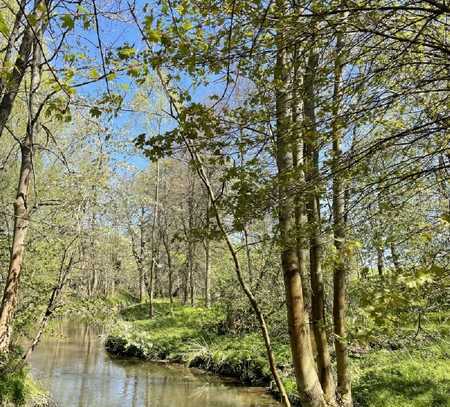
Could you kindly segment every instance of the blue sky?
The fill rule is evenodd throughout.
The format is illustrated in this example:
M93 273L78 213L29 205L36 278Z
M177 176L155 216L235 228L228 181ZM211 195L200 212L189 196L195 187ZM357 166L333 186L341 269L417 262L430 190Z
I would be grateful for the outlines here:
M123 110L113 117L104 114L101 119L110 129L112 134L128 132L130 141L136 136L143 133L157 132L158 124L152 123L147 114L126 111L131 107L138 87L133 79L124 74L118 73L116 78L108 83L111 91L120 93L124 98ZM99 15L99 33L104 55L115 50L119 47L128 44L134 47L138 52L147 49L138 29L132 20L130 14L127 12L122 14L130 18L125 22L115 18L107 18ZM100 53L98 38L94 23L87 29L83 28L83 21L80 19L75 22L75 27L68 36L67 40L70 47L69 52L83 53L89 57L89 61L87 65L83 59L76 64L84 68L79 71L82 77L75 75L73 83L78 83L86 80L86 76L81 78L95 68L102 75L102 58ZM105 79L77 89L77 94L88 99L92 102L107 93L107 84ZM118 160L123 160L139 168L144 168L149 162L139 152L130 156L117 153L114 158ZM220 90L217 84L212 83L208 88L202 87L192 90L193 100L204 101L207 95ZM142 10L146 1L136 1L136 13L142 20L145 16ZM160 127L162 132L173 127L174 123L167 119L162 121ZM187 76L183 76L181 83L183 87L189 87L191 83ZM97 6L100 13L107 11L99 1ZM60 66L65 62L60 60L56 64ZM124 8L129 6L125 3L120 3ZM109 66L105 70L109 73ZM157 7L153 1L152 6Z

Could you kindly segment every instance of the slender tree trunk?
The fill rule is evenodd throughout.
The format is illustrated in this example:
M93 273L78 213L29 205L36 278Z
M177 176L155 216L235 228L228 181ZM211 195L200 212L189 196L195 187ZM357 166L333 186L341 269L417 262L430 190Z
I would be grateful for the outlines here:
M140 263L138 267L139 281L139 301L141 304L144 300L145 296L145 290L144 271L144 266L141 264Z
M137 255L138 274L139 280L139 300L141 304L144 300L145 296L145 273L144 269L145 265L145 246L144 223L144 215L145 209L141 206L141 217L139 227L139 252Z
M189 250L189 267L188 271L189 279L189 287L190 305L193 307L195 304L195 290L194 275L193 270L194 270L193 249L193 243L194 242L190 241Z
M73 262L73 256L70 256L69 261L67 265L65 264L67 255L68 249L66 249L63 255L60 266L58 281L53 289L47 304L46 310L43 317L40 322L39 327L35 336L28 348L25 352L22 357L23 362L27 361L30 356L39 343L42 336L57 306L58 301L62 291L65 285L67 277L72 268Z
M96 224L95 213L95 209L93 208L94 211L92 215L91 226L90 225L91 230L90 237L90 252L91 256L90 260L91 266L90 272L91 272L89 285L90 289L89 296L92 297L97 294L98 282L98 271L96 266L95 245L95 237L94 239L95 233ZM94 200L96 200L96 195L94 192Z
M396 247L394 243L392 243L390 244L390 248L392 259L394 266L397 273L401 272L401 266L399 258L400 258Z
M173 275L172 262L172 258L170 250L169 239L167 235L167 226L166 224L166 229L163 233L162 239L163 243L166 253L167 260L168 276L168 293L170 304L173 304Z
M210 209L209 196L207 196L206 213L206 220L207 224L206 231L206 235L204 239L205 259L205 305L206 308L209 308L211 304L210 291L210 243L209 232L210 226L209 213Z
M194 252L194 245L192 233L194 226L194 200L195 182L193 178L190 187L188 201L188 231L189 235L188 240L188 278L190 301L191 306L194 306L195 302L195 291L193 271L194 271L194 258L193 260Z
M247 270L249 278L249 283L252 287L254 278L253 273L253 269L251 253L249 242L248 229L246 225L245 224L243 230L244 236L244 240L246 252L247 266Z
M16 199L14 203L14 224L13 237L8 274L6 280L0 311L0 352L4 353L8 352L12 333L12 321L16 309L20 277L22 266L25 242L29 224L29 212L30 206L28 200L29 187L33 171L33 151L34 133L37 117L34 116L34 97L40 85L40 73L41 51L40 47L35 45L33 53L33 59L32 63L30 93L28 103L28 123L25 137L21 144L21 164ZM36 35L40 37L45 24L43 21L40 30L38 27Z
M159 248L154 247L160 242L156 243L155 233L158 224L159 206L159 193L160 171L160 166L159 161L156 161L156 174L155 193L154 198L153 217L152 221L151 242L151 256L150 273L148 285L149 305L149 318L153 318L154 314L154 291L156 267L156 253L159 252Z
M188 270L189 264L188 266L188 261L185 262L184 269L182 279L183 279L182 284L183 282L183 304L186 305L188 301L189 290L188 283Z
M327 402L335 405L335 386L332 372L331 361L326 331L325 308L325 295L321 264L321 255L320 200L319 151L319 146L315 114L315 74L318 64L318 55L313 47L309 55L304 80L304 99L305 141L307 156L306 167L307 173L306 180L308 184L307 205L307 214L310 233L310 268L312 293L311 297L312 309L311 308L313 330L317 349L317 360L320 382Z
M346 311L346 279L349 261L348 256L344 251L345 247L346 234L345 213L345 198L344 175L339 166L342 155L342 128L340 115L342 95L341 86L341 80L344 63L342 54L343 50L343 33L338 31L336 41L336 53L333 104L333 124L332 128L333 148L332 166L333 178L333 218L334 244L336 249L337 257L334 265L333 308L333 314L337 371L337 392L343 407L352 407L351 381L348 356L345 319Z
M248 299L257 318L265 345L270 369L275 382L280 393L280 396L284 406L289 407L291 405L283 384L277 371L275 357L273 353L269 332L264 315L261 310L256 299L243 278L241 266L238 257L237 253L223 223L217 207L215 195L205 171L204 170L200 156L195 151L186 139L184 140L190 151L191 155L198 165L197 170L199 175L208 191L212 208L213 209L217 225L226 243L233 261L238 280L241 287ZM310 405L315 407L317 405ZM310 406L305 404L306 407ZM317 406L323 407L318 404Z
M278 170L278 203L280 234L280 242L282 247L281 260L285 284L289 332L293 362L299 395L303 406L308 407L326 406L324 396L315 367L314 359L311 350L309 339L308 317L304 307L303 292L296 249L295 201L294 196L290 191L290 185L292 181L293 160L292 151L292 139L288 109L288 82L286 48L286 43L283 32L283 27L278 27L276 40L277 54L274 76L276 92L276 117L277 121L276 140L276 158ZM280 16L284 16L286 8L284 0L277 0L277 11Z
M205 307L208 308L211 306L210 285L210 243L209 239L206 239L205 244Z
M383 278L384 274L384 247L380 246L382 245L377 245L376 249L377 259L377 267L378 273L381 278Z
M25 241L29 224L28 190L32 172L32 147L31 140L27 137L21 148L21 161L20 178L18 187L18 191L14 205L14 218L15 216L12 248L11 252L10 263L3 296L0 312L0 352L7 352L9 347L12 331L12 319L16 309L20 275L21 271Z
M299 71L299 63L298 46L294 44L293 61L292 96L291 108L292 112L293 152L293 165L295 169L298 187L298 192L296 193L295 212L296 236L296 250L298 261L299 272L301 277L304 302L306 310L310 304L310 288L308 285L308 269L307 265L308 253L307 224L307 216L305 208L305 202L306 182L305 177L304 144L300 127L300 115L303 109L302 99L300 95L301 93L302 78Z

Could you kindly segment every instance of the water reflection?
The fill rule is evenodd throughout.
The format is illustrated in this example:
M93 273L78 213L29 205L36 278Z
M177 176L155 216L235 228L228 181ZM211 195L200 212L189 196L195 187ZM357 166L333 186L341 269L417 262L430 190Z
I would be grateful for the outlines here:
M112 359L104 351L99 337L100 331L83 324L67 322L58 327L50 337L44 339L32 356L31 362L33 374L49 389L60 407L142 407L146 406L163 407L223 407L227 406L240 407L278 406L271 397L263 393L261 389L231 386L220 381L213 376L179 366L151 363L134 360Z

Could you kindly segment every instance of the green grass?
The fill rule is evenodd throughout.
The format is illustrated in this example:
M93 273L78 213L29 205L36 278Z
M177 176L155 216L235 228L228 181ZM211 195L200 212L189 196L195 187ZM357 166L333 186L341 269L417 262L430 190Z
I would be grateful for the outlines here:
M220 374L239 378L241 382L249 384L268 385L271 379L263 343L258 332L235 336L223 334L224 313L218 308L207 309L199 307L193 308L175 304L171 307L168 302L160 300L155 303L156 317L151 320L147 319L147 304L134 305L121 311L123 321L115 327L107 341L106 346L109 351L116 354L155 360L162 359L179 362L198 367ZM410 339L401 344L401 350L372 350L360 357L351 359L355 406L367 407L450 407L449 395L450 393L449 348L447 339L448 325L445 318L438 317L429 319L420 335L415 338L405 327ZM296 388L290 365L290 354L288 345L274 340L274 352L288 392L295 400Z
M47 393L38 385L33 380L29 374L25 369L23 369L17 372L5 374L0 374L0 404L3 406L33 406L35 407L48 405L49 398Z
M447 343L443 342L436 345L425 346L417 350L379 351L370 354L354 365L354 398L362 407L443 407L450 406L450 379L449 348Z
M421 330L417 332L417 326L406 325L398 328L398 344L400 349L394 351L385 349L373 350L361 358L353 360L353 391L355 401L362 407L450 407L450 351L448 314L442 313L429 313L423 320Z
M265 355L265 349L260 336L256 333L237 336L229 336L221 334L221 328L225 317L222 311L217 308L208 309L199 307L193 308L175 304L171 307L167 302L159 301L155 305L156 317L151 320L147 320L147 305L141 304L130 307L122 311L122 316L125 321L117 326L112 332L106 343L106 348L112 353L155 360L167 360L185 363L190 366L198 367L227 376L237 377L244 383L266 385L270 383L270 373ZM277 344L276 348L280 359L286 366L289 357L287 345Z

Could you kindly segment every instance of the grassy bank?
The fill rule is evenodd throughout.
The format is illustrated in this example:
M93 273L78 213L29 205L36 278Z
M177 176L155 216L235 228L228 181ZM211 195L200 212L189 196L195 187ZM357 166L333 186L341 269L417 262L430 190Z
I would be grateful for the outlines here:
M258 334L254 333L235 337L222 334L222 326L224 319L224 315L219 309L192 308L175 305L171 308L168 303L160 302L156 304L157 317L152 320L146 319L147 305L136 305L127 309L122 312L123 321L116 326L106 341L106 347L109 352L116 355L131 356L153 360L162 360L183 363L193 367L198 367L221 375L238 378L242 383L254 385L270 385L270 373L266 361L263 343ZM275 350L279 357L280 362L284 360L286 367L290 351L286 345L275 343Z
M31 377L28 371L24 370L18 372L5 374L0 374L0 406L5 407L14 406L37 407L50 407L54 405L49 396Z
M169 306L168 302L158 302L156 306L157 317L152 320L147 320L147 305L134 305L121 311L122 321L117 324L104 345L110 353L116 355L137 357L150 360L163 360L183 363L219 374L238 378L243 384L271 386L271 378L265 355L263 342L257 333L234 336L225 333L223 328L225 316L219 309L211 309L183 307L179 305ZM449 353L442 327L434 327L436 331L426 339L417 340L414 347L403 346L395 351L382 349L372 350L362 354L356 354L352 357L353 383L356 405L363 407L439 407L450 406L448 395L450 391L449 371L448 366ZM288 345L274 340L274 351L288 391L293 400L297 400L295 386L289 361L290 357Z

